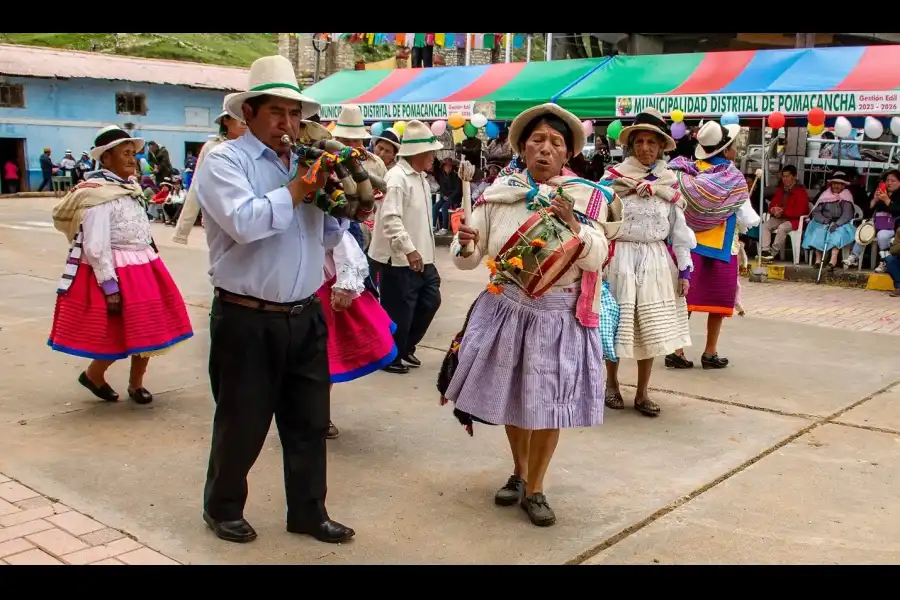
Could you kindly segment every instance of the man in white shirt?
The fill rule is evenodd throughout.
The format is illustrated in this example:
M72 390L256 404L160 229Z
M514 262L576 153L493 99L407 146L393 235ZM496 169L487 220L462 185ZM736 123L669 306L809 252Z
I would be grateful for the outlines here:
M414 120L409 122L403 135L396 165L389 170L386 177L387 194L377 214L368 257L379 264L381 279L379 287L382 305L397 327L393 337L398 350L397 360L383 369L388 372L402 374L409 372L409 365L416 368L422 364L415 355L416 346L423 338L440 305L440 277L434 264L435 246L431 220L431 194L425 171L433 163L435 151L441 149L442 145L426 125L419 121Z

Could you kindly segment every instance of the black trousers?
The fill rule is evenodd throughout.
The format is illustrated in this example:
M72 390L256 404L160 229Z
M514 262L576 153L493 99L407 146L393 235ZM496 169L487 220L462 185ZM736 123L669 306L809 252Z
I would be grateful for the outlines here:
M397 327L393 338L398 351L397 363L403 357L414 353L417 345L421 342L441 304L440 285L440 277L434 264L426 264L422 273L416 272L405 266L382 265L380 269L381 280L379 287L382 306Z
M46 185L48 190L52 191L53 187L52 186L52 172L42 172L42 182L37 191L39 192L43 191Z
M411 68L422 68L420 67L431 68L433 65L433 55L434 47L427 45L423 47L413 47L411 53Z
M326 475L326 438L330 417L330 381L327 350L327 328L318 298L313 296L312 302L293 315L264 311L214 299L210 319L210 349L209 372L213 397L216 404L210 456L204 496L204 509L215 520L236 520L242 518L248 493L247 476L262 449L274 415L282 447L288 523L315 524L325 519Z

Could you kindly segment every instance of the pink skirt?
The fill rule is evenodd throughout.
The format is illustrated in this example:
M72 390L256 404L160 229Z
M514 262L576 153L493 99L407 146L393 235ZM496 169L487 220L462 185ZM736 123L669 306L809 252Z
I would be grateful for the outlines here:
M148 248L140 251L113 250L113 259L122 301L121 315L108 316L105 296L90 265L82 261L68 290L58 295L48 345L55 350L79 357L103 360L118 360L133 355L147 355L157 353L191 337L193 333L183 298L163 262L153 250Z
M338 312L334 311L331 306L331 288L335 280L331 279L317 291L328 328L328 351L331 383L336 383L352 381L383 368L394 361L398 353L392 335L397 328L375 297L367 290L354 300L348 309Z

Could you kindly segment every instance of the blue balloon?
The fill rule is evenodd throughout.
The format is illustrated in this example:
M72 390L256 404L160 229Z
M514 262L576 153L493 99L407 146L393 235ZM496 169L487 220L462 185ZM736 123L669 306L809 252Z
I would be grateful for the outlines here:
M731 112L723 114L720 120L721 125L725 126L732 125L738 125L740 121L739 116L735 113Z
M494 139L499 135L500 131L500 127L493 121L489 121L485 127L485 133L488 139Z
M371 130L371 134L374 136L380 136L386 128L385 122L377 122L372 125Z

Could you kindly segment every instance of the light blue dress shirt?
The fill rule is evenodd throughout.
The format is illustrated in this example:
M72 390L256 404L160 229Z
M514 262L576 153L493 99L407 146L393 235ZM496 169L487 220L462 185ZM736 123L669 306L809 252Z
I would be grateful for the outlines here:
M324 252L337 244L349 224L327 215L314 205L302 203L295 208L286 185L297 171L297 157L292 155L290 171L273 150L266 146L248 130L241 138L223 143L208 154L195 175L193 185L197 186L198 201L204 215L210 262L210 276L213 286L238 294L278 303L298 302L314 294L324 282Z

